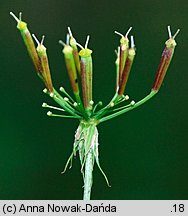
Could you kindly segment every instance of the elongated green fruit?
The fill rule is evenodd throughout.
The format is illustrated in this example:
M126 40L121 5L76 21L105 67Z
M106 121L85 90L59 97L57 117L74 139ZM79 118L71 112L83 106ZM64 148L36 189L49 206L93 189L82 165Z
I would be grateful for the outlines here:
M40 59L43 73L42 74L45 84L49 92L53 92L53 86L51 76L48 60L47 51L46 53L46 48L43 44L44 40L44 36L43 35L42 40L40 43L34 34L32 34L33 38L35 39L38 46L37 47L37 52Z
M66 65L70 81L71 86L76 100L78 104L78 107L85 117L86 117L85 112L83 105L83 103L80 96L80 92L79 88L78 77L76 69L76 64L73 53L73 49L70 45L66 44L62 41L60 39L59 43L63 45L64 47L63 51Z
M125 35L125 36L122 34L116 31L114 32L117 34L121 36L120 43L120 50L119 65L119 86L120 86L122 78L122 76L126 60L128 55L129 43L128 35L132 28L133 27L130 27Z
M180 30L178 29L174 35L175 36L172 36L170 28L170 26L168 26L169 38L165 43L166 46L163 51L162 55L157 71L154 83L153 82L152 90L155 91L159 91L159 90L161 86L165 76L168 68L172 59L174 52L176 44L177 46L175 39L176 35L178 34Z
M116 54L116 57L117 55L115 63L116 67L116 93L118 91L119 87L119 72L120 58L120 48L119 46L116 52L115 50Z
M38 56L36 50L33 40L32 36L31 36L30 32L27 27L27 23L22 21L21 18L22 14L20 11L19 16L19 18L16 17L13 12L10 12L10 14L17 22L17 27L19 30L26 46L29 54L31 58L37 72L38 73L42 73L40 61Z
M92 50L88 49L87 46L89 40L89 36L88 35L86 42L85 47L84 49L81 45L81 52L80 50L79 55L81 58L81 63L80 61L81 67L81 72L82 90L84 104L84 108L85 107L87 111L88 110L92 109L92 104L90 103L92 100L92 78L93 74L92 69L92 60L91 53L92 55Z
M80 62L78 50L77 45L76 39L73 37L70 27L68 27L68 31L70 36L70 44L73 49L73 53L74 59L79 76L80 74Z
M66 65L70 81L72 89L74 93L75 94L79 94L78 78L77 76L76 67L73 54L73 48L70 46L66 44L65 43L63 51ZM59 42L61 42L60 40Z
M132 66L136 52L135 54L135 47L134 43L133 36L131 36L131 48L129 48L128 53L128 54L125 64L123 71L121 80L118 92L118 95L121 96L124 94L125 89L129 76Z

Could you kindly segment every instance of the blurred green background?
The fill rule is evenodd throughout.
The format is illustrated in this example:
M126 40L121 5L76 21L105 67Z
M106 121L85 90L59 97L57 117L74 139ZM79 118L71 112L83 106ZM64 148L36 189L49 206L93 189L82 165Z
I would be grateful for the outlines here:
M99 170L95 166L92 199L188 199L188 133L187 129L188 119L187 111L188 99L187 45L188 35L187 21L188 17L188 5L186 0L168 0L164 1L154 0L125 0L109 1L105 0L79 1L74 0L34 1L28 0L6 1L0 0L0 24L1 28L0 41L0 78L1 100L0 135L0 199L82 199L83 183L78 158L74 161L73 168L62 175L60 174L72 149L74 134L78 121L46 117L46 110L41 107L42 101L55 105L42 91L44 87L36 75L14 21L8 12L12 11L17 15L19 11L23 11L23 20L27 22L31 32L36 34L40 38L42 34L46 35L45 44L48 49L49 60L54 84L57 88L62 85L70 92L70 87L61 50L63 49L58 43L59 38L65 40L67 26L71 26L74 35L81 44L85 43L86 35L90 33L91 39L88 46L93 50L94 72L94 101L102 100L106 104L114 93L115 77L115 58L114 49L119 45L119 37L112 32L116 30L125 33L129 27L133 26L132 33L135 37L137 53L128 84L127 89L127 94L136 101L149 93L167 36L167 25L171 25L173 34L179 27L181 31L177 38L178 46L161 90L156 97L140 108L99 126L100 156L101 163L113 187L108 188Z

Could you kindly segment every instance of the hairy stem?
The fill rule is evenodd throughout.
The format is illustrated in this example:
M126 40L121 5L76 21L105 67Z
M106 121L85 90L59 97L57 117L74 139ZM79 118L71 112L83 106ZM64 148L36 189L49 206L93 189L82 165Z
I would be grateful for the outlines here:
M64 173L69 165L69 163L71 168L72 164L72 158L78 151L80 160L81 166L81 172L83 175L84 185L83 200L90 200L93 180L93 169L95 162L105 179L108 186L110 186L107 178L99 163L99 156L98 145L99 147L98 137L97 122L95 119L91 119L88 121L82 120L79 125L77 129L75 134L75 138L73 146L73 151L68 160L65 167L63 172L61 173Z

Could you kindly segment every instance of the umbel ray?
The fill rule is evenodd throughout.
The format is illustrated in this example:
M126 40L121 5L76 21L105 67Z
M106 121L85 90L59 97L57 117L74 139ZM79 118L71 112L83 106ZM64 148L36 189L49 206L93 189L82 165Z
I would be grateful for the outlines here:
M61 39L59 42L63 47L62 51L64 56L66 66L74 98L66 91L64 87L60 87L58 92L55 88L52 81L48 58L46 48L44 45L44 35L40 43L35 35L30 33L26 22L22 21L22 13L19 13L19 18L14 15L11 11L10 14L17 22L17 27L20 32L30 57L34 65L37 74L46 87L43 92L51 97L60 107L51 106L46 103L42 103L42 107L50 109L47 113L48 116L53 117L70 118L78 120L79 124L75 134L75 138L73 146L73 150L68 160L62 173L66 171L67 167L71 167L73 157L78 153L81 165L81 171L83 175L84 189L83 199L88 200L90 199L93 180L93 169L95 162L105 178L108 185L109 184L108 180L99 163L98 134L97 126L104 122L119 116L140 106L157 94L162 84L168 68L172 59L176 45L175 38L180 31L179 28L173 36L168 25L168 32L169 38L165 43L165 47L163 51L152 87L148 95L138 101L130 100L128 95L126 93L125 95L127 83L134 60L136 53L134 37L130 35L130 43L128 38L132 27L129 28L125 35L115 31L116 34L120 36L120 43L116 51L116 59L115 63L116 69L116 78L115 82L116 86L111 100L105 105L100 101L95 103L93 100L93 71L92 50L88 48L89 44L89 36L87 36L85 46L80 45L76 40L71 31L69 26L66 41L64 43ZM54 113L56 110L57 114Z

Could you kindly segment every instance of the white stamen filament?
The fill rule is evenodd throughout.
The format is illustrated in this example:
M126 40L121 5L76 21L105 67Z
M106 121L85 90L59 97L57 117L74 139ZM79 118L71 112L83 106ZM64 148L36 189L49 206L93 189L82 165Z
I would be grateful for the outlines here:
M118 46L118 50L117 55L119 59L120 56L120 46Z
M61 40L59 40L59 44L63 45L64 47L68 44L66 44Z
M10 14L17 22L18 23L22 20L18 19L18 17L16 17L16 15L12 12L10 12ZM20 11L20 13L21 13L21 12ZM19 15L19 17L20 17L20 16Z
M89 42L90 36L88 35L86 39L85 48L86 50Z
M117 31L114 31L114 33L122 37L123 39L124 37L125 36Z
M173 38L172 37L170 26L167 27L168 30L169 38Z
M43 45L44 40L45 36L44 34L42 37L42 39L40 43L39 41L35 35L36 34L32 34L32 35L38 46Z
M40 43L38 39L36 38L35 34L32 34L32 35L38 46L40 45Z
M19 12L19 20L22 21L22 12Z
M131 48L134 48L135 47L134 38L135 37L131 36Z
M73 38L73 37L70 27L68 27L68 32L71 38Z
M118 35L119 35L123 38L127 38L128 36L128 35L132 29L132 27L130 27L125 35L125 36L121 33L117 31L113 31Z
M45 36L44 34L42 37L41 43L39 44L43 45L44 40Z
M70 34L67 34L66 39L66 44L69 45L70 38Z
M80 44L76 42L76 46L77 45L82 49L84 49L84 47Z
M128 36L128 35L132 29L132 27L130 27L125 35L125 38L129 37Z
M173 36L172 35L171 30L169 25L167 28L168 30L169 38L172 39L170 38L174 39L175 39L175 38L180 31L180 30L179 28Z
M178 29L175 34L174 34L172 38L175 39L175 38L180 31L180 29Z

